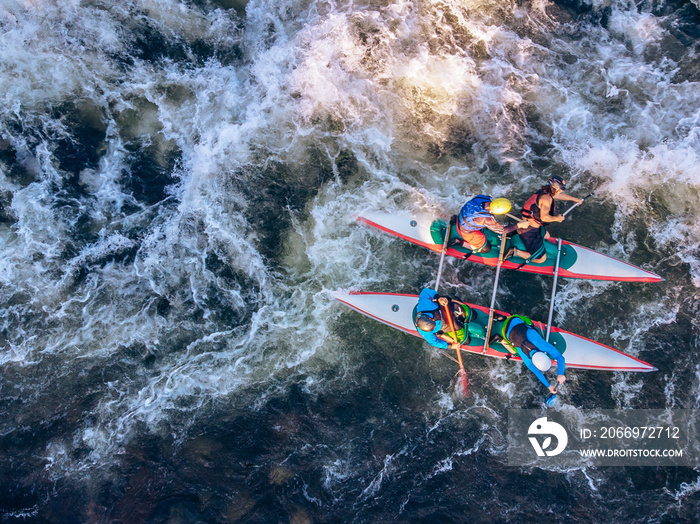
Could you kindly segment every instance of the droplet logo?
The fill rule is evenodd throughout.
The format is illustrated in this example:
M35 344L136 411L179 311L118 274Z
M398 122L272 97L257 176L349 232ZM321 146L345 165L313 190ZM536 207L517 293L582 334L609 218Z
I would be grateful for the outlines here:
M564 427L553 421L548 421L546 417L541 417L533 422L528 429L528 433L529 439L538 456L555 456L560 454L565 448L568 443L568 436ZM551 450L546 449L552 444L552 435L557 439L557 444L555 448ZM541 445L537 437L531 435L543 436L547 436Z

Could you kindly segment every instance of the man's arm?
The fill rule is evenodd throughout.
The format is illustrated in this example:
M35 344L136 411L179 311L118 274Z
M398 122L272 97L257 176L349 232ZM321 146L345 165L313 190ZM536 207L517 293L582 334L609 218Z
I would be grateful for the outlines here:
M549 357L556 360L557 364L557 375L564 375L565 371L565 358L557 349L553 347L546 347L542 349Z
M457 299L444 296L441 296L437 299L437 303L444 309L448 308L448 304L453 304L457 306L463 306L468 305L465 303Z
M540 210L540 221L544 223L562 222L566 218L561 214L554 216L550 214L552 203L552 197L546 194L541 196L538 203Z
M491 216L486 216L484 217L478 217L473 221L477 224L481 225L498 234L504 234L504 226L502 225Z
M439 334L438 338L447 343L450 348L453 349L460 347L460 345L456 338L454 338L446 334Z
M584 201L583 200L572 196L565 193L560 193L552 197L557 200L567 201L571 201L580 204Z
M429 333L418 330L422 337L431 345L440 349L446 349L449 347L447 342L443 340L437 336L433 333Z
M550 385L543 373L533 364L531 359L519 348L516 347L516 351L521 358L523 362L533 374L534 374L548 389Z
M446 308L448 304L448 303L460 305L467 305L464 302L454 298L443 296L442 296L438 298L438 304L444 308Z

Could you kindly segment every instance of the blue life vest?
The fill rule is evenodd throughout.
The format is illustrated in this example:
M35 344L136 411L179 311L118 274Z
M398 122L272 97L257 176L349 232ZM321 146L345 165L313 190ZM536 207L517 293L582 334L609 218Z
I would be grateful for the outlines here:
M467 231L476 231L482 229L485 225L475 223L474 220L480 217L490 217L492 214L484 209L484 205L492 201L492 198L486 195L477 195L477 196L466 202L460 212L459 217L459 224L461 229Z

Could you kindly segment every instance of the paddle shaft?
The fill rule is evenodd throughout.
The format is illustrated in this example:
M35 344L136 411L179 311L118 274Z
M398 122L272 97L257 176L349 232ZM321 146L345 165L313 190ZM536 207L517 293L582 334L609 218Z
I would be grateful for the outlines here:
M555 391L550 397L546 399L546 403L548 406L552 406L555 401L557 397L558 391L558 387L561 385L557 382L554 383Z
M550 334L553 314L553 310L557 287L561 256L562 246L562 238L557 238L557 256L554 269L554 278L547 324L545 338L548 343ZM591 193L583 198L581 203L576 203L563 214L564 217L588 198L594 194Z
M503 255L505 248L507 237L503 232L501 246L498 259L495 280L489 313L488 325L482 353L485 353L489 345L489 339L491 331L496 297Z
M437 349L438 353L456 363L459 363L457 359L453 357L446 352L441 349L437 348L434 349Z
M450 237L451 227L451 221L448 221L445 234L445 238L443 244L437 278L436 277L435 291L437 292L439 288L447 246ZM463 364L460 350L457 347L456 351L457 357L457 361L459 365L463 383L464 395L466 398L467 392L467 382L466 371ZM456 344L458 342L457 338L457 334L449 307L449 298L448 303L444 310Z
M580 203L576 203L570 208L565 212L563 214L564 218L567 215L577 207L582 204L585 200L594 194L595 193L591 193L584 197Z
M443 265L447 247L448 242L450 237L451 227L451 221L448 222L446 229L445 238L442 249L441 255L437 277L436 279L435 290L437 292L439 288L439 285L442 273Z
M587 198L591 197L594 193L589 194L583 198L581 203L576 203L564 213L563 212L563 216L564 216L568 215L571 211L583 203ZM506 216L518 222L524 220L523 218L519 218L509 213L505 213Z
M580 203L576 203L571 207L568 210L561 215L564 217L565 217L572 211L577 207L581 204Z
M562 247L562 239L558 237L557 242L557 255L554 270L554 277L548 317L545 339L548 343L549 339L552 321L554 304L556 294L560 264L561 255Z
M464 393L465 398L467 394L467 382L466 371L463 365L461 353L459 348L456 349L458 363L460 367L460 373L462 378ZM458 343L457 334L450 310L449 298L448 302L445 308L445 314L449 325L452 332L455 343Z

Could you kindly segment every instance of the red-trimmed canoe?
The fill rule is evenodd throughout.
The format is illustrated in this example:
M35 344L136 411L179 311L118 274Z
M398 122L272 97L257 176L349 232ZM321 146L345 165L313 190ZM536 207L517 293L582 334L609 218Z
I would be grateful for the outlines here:
M596 280L640 282L658 282L664 280L654 273L609 256L570 242L562 241L562 251L560 263L559 276L563 277ZM364 212L358 217L358 221L433 251L440 253L442 249L446 227L446 219L427 214ZM445 254L458 258L466 258L473 262L496 267L500 244L499 236L485 228L487 239L493 246L488 254L473 254L467 249L460 246L449 248ZM520 268L521 271L546 275L553 275L557 252L556 242L552 239L545 242L547 259L540 264L529 263ZM508 269L516 269L524 260L518 257L513 257L503 262L502 267ZM524 250L525 248L518 236L514 235L508 239L507 248L511 246ZM451 239L458 236L456 228L452 227L450 235Z
M654 366L612 348L552 326L549 341L563 354L568 368L614 371L625 371L648 372L657 370ZM369 317L409 334L420 337L413 324L413 312L418 300L418 295L406 294L363 292L349 292L337 291L334 295L337 300L357 311ZM462 345L462 351L498 358L505 358L508 352L499 342L492 343L486 353L482 353L484 342L483 338L473 337L469 345ZM476 318L470 322L478 324L485 328L488 321L489 308L468 304L477 314ZM503 321L493 321L492 333L500 333ZM539 322L533 322L542 331L546 326ZM509 316L506 312L496 311L498 315ZM512 360L522 360L515 355Z

